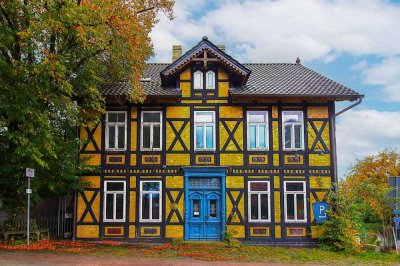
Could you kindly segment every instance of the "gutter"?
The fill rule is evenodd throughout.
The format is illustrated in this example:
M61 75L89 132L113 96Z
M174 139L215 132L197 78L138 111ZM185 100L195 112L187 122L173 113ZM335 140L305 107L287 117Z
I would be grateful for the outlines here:
M330 125L331 129L333 142L332 143L333 158L332 157L334 176L334 183L336 184L338 183L337 164L337 159L336 140L336 125L335 123L336 117L353 108L361 103L364 96L365 95L359 95L356 102L338 112L333 114L331 117L330 121ZM336 190L336 187L334 187L334 190Z

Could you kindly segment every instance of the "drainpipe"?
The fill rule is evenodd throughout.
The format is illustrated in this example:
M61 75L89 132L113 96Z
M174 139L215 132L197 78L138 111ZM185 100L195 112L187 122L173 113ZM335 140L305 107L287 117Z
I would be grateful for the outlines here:
M336 117L353 108L361 103L364 96L365 95L360 95L355 103L354 103L338 112L333 115L330 122L331 130L333 137L333 143L331 144L333 153L333 163L334 177L334 181L336 185L338 182L337 164L337 160L336 141L336 127L335 120L336 122Z

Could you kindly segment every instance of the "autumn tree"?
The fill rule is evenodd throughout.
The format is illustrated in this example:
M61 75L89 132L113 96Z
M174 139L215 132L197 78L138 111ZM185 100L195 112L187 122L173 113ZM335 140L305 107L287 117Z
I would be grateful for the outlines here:
M24 175L24 167L36 168L38 178L34 179L33 186L34 195L38 197L66 192L79 186L77 175L81 168L77 158L78 141L76 137L76 127L89 122L104 111L104 102L99 89L102 83L124 80L130 82L132 89L126 95L127 99L134 102L144 100L139 84L140 76L145 66L145 62L152 54L152 46L149 34L157 19L157 13L163 12L172 19L173 0L0 0L0 194L3 198L4 208L13 209L24 206L26 179Z
M381 222L386 225L390 223L392 210L391 209L391 201L388 197L389 188L388 181L390 176L400 176L400 153L394 150L385 150L375 155L367 156L364 158L356 161L349 169L349 173L341 186L340 192L347 198L359 204L359 211L364 214L364 219L367 221Z

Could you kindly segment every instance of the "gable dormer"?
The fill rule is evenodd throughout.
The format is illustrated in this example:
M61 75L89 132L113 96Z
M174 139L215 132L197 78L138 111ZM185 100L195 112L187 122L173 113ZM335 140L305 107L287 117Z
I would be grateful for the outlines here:
M205 95L212 96L227 97L230 86L238 87L242 86L246 83L251 71L243 65L224 52L224 50L210 42L207 37L203 37L198 44L183 55L176 59L173 63L169 65L160 73L163 86L171 87L175 86L181 88L183 97L200 96ZM178 85L179 81L188 83L182 83Z

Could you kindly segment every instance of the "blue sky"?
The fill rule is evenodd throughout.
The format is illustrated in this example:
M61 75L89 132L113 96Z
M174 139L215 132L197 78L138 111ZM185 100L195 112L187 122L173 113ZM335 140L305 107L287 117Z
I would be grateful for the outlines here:
M176 0L175 9L175 20L169 21L163 14L159 15L160 20L151 34L154 45L155 55L150 61L157 62L170 62L172 44L182 44L184 52L200 41L202 36L207 35L214 44L225 44L227 53L243 63L258 62L294 62L297 56L301 58L302 64L365 95L363 103L356 108L340 116L337 122L337 135L339 170L339 176L343 177L349 165L358 158L375 153L386 148L396 148L400 150L400 1L366 0L262 0L221 0L217 1L203 0ZM338 110L349 104L345 102L337 104Z

